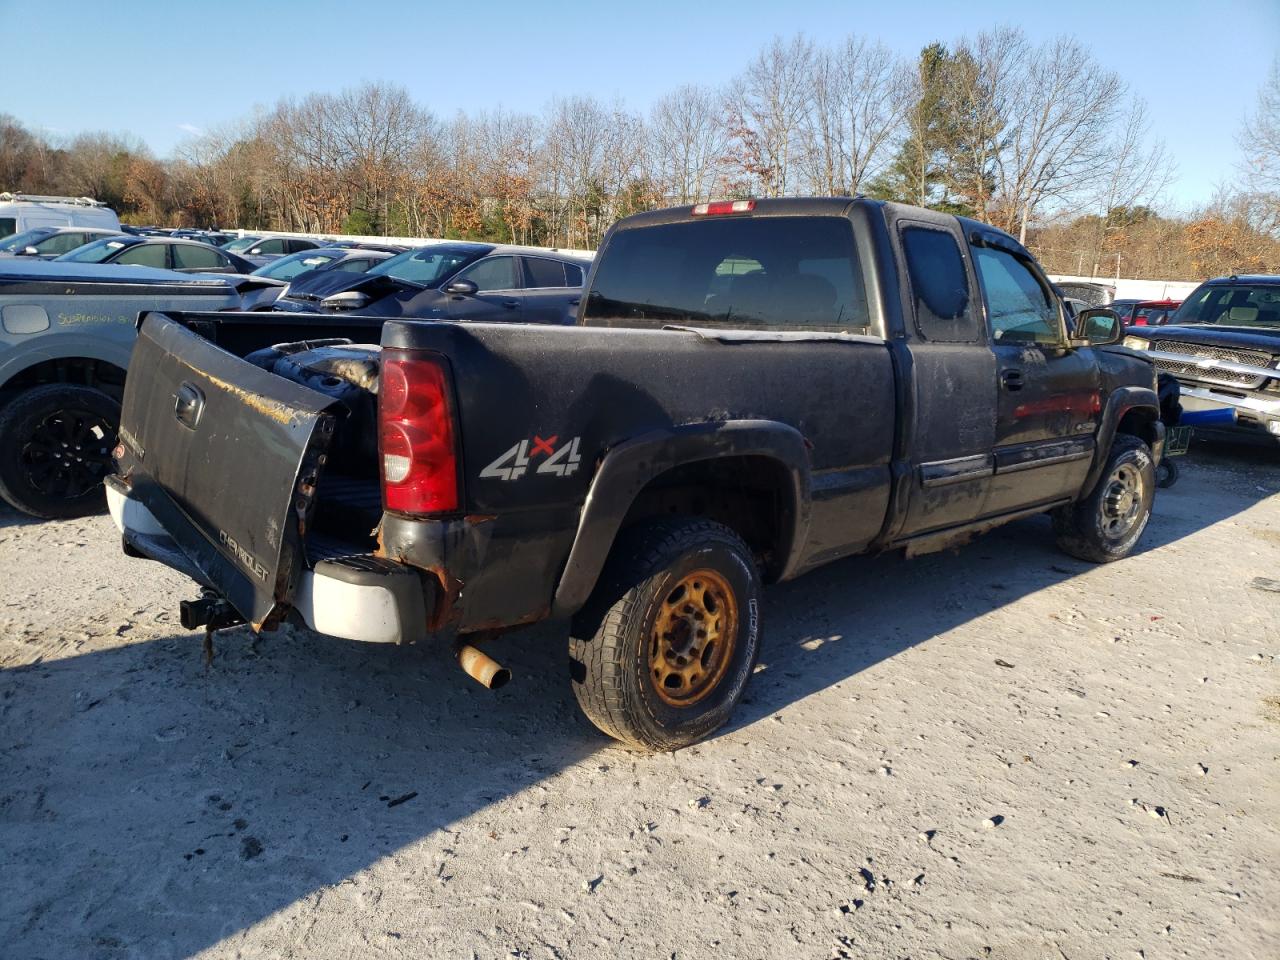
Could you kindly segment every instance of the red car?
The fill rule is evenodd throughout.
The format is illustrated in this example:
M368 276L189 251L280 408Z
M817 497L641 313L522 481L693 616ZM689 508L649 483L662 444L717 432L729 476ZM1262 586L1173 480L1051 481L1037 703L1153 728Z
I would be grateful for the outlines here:
M1151 326L1164 325L1182 301L1166 299L1164 300L1118 300L1108 306L1120 315L1125 328L1136 326Z

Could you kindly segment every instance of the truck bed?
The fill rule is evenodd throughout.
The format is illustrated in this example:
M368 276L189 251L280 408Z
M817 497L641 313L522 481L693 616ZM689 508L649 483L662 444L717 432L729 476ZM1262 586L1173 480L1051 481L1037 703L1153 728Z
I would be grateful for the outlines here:
M429 545L390 515L383 524L381 549L388 555L439 570L443 591L465 582L453 614L463 629L496 618L538 619L552 610L556 583L567 566L592 559L569 556L597 470L607 455L640 439L645 450L629 479L609 484L612 497L636 493L654 473L664 444L674 464L684 437L708 437L745 457L764 453L743 427L767 421L791 452L804 536L780 555L761 558L771 579L791 575L813 560L862 548L879 534L887 512L895 425L894 371L885 342L857 335L761 333L733 336L716 331L626 329L393 321L382 328L383 347L428 351L449 359L459 418L463 506L455 516L439 518L437 542ZM315 327L314 318L288 315L153 314L143 323L138 348L150 374L126 389L124 423L137 432L127 471L137 496L164 522L193 560L252 623L287 605L300 568L361 546L357 540L325 534L324 512L346 517L377 504L377 472L349 473L319 458L353 426L330 397L267 373L240 356ZM210 405L194 431L174 418L172 397L189 381ZM346 317L324 332L366 339L381 319ZM224 497L230 457L246 465L233 498ZM317 490L303 511L293 502L300 484ZM744 498L758 480L745 472L739 479Z

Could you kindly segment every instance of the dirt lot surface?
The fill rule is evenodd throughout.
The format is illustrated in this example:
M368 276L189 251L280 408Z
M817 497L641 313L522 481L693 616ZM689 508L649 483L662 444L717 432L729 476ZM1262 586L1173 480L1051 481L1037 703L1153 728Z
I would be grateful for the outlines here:
M0 512L0 955L17 958L226 957L628 957L1267 958L1280 956L1280 499L1280 458L1196 449L1177 487L1164 493L1137 556L1097 569L1056 553L1044 518L1014 524L960 551L907 562L896 556L847 561L767 593L763 663L731 728L699 747L651 758L611 745L578 716L566 678L564 630L553 625L510 635L491 646L516 679L494 694L466 679L441 650L369 648L298 632L255 639L241 629L220 636L213 669L204 669L198 638L176 625L176 601L194 594L181 578L154 564L125 558L107 518L41 524Z

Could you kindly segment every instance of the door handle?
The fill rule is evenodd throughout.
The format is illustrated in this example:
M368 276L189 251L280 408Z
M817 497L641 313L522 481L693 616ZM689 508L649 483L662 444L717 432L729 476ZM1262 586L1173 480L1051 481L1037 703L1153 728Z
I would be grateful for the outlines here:
M190 429L195 429L203 409L204 403L204 397L199 388L188 382L184 382L180 386L175 396L175 416L178 421Z
M1023 373L1019 370L1006 370L1002 372L1000 377L1002 385L1007 391L1016 391L1021 390L1024 385Z
M514 299L507 299L500 301L503 306L509 309L513 309L519 306L519 301Z
M578 306L581 302L581 297L575 298L568 301L568 306Z

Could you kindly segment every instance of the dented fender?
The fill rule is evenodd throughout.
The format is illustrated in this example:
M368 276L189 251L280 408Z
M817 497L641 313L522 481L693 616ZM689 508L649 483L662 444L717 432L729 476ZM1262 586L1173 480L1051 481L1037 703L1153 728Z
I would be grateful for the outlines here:
M565 566L557 584L551 612L556 617L569 616L581 608L593 590L626 515L644 487L665 472L682 465L724 457L757 456L773 459L783 465L791 482L790 508L784 530L782 575L784 579L796 569L809 524L810 496L810 465L805 440L798 430L784 423L766 420L727 420L686 425L652 432L617 445L607 452L593 477Z

